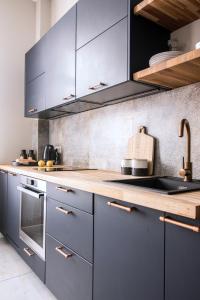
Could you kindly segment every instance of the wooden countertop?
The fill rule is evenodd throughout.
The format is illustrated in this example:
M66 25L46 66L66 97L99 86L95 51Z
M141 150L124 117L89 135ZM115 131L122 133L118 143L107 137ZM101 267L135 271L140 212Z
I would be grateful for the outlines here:
M0 169L7 171L43 180L65 186L82 190L134 204L135 204L158 210L183 216L193 219L200 219L200 191L195 192L191 192L173 195L166 195L131 186L124 186L123 184L106 182L104 180L115 180L119 179L134 178L131 176L126 176L116 172L100 170L69 171L57 172L51 172L47 173L35 170L33 167L15 167L7 165L0 165Z

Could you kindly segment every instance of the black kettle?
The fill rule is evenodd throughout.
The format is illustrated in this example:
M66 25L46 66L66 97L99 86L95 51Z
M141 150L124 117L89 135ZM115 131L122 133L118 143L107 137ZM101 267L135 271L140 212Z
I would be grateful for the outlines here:
M45 162L49 160L55 161L56 157L56 153L53 145L49 145L49 144L45 146L43 155L43 159Z

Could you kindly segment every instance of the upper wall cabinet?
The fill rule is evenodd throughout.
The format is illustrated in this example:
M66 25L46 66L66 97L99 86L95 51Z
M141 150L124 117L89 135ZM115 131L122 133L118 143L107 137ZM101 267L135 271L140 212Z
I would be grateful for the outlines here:
M117 22L123 18L128 15L128 1L126 0L80 0L77 5L77 48L79 48L97 36Z
M25 58L25 80L26 84L33 80L42 74L46 72L46 54L47 50L46 46L46 37L44 37L37 43L26 53Z
M78 50L77 55L77 96L78 98L94 92L108 87L113 86L122 82L127 81L127 64L128 60L127 45L127 18L125 18L107 31L103 34L99 36L95 39L85 46Z
M47 37L47 48L48 50L46 54L47 64L47 79L49 83L48 86L47 95L46 108L50 108L64 103L75 99L75 49L76 27L76 5L48 32Z

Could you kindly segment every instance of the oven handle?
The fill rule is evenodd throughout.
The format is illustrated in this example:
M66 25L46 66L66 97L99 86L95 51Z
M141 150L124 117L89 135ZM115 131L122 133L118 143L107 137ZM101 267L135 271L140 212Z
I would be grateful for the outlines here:
M23 187L19 186L17 186L17 190L21 192L23 192L38 199L39 199L39 198L44 196L44 193L42 193L38 192L38 193Z

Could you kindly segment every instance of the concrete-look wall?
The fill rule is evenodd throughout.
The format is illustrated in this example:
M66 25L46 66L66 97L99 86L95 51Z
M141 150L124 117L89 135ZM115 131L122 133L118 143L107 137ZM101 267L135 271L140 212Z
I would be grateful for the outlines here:
M14 159L19 155L20 149L32 148L32 129L33 121L29 119L24 119L24 66L25 52L34 44L35 38L35 6L33 2L29 0L0 0L0 37L1 41L0 52L0 135L1 139L0 154L0 163L9 162Z
M194 176L200 178L200 123L199 119L200 113L200 83L147 97L79 114L55 120L50 120L50 143L62 146L64 163L70 165L113 170L120 171L120 162L126 153L127 149L128 138L137 132L139 125L147 126L149 133L157 138L156 157L156 173L176 176L182 165L182 158L185 148L185 138L178 138L178 130L180 122L182 118L188 118L191 126L192 138L192 160L194 164Z

